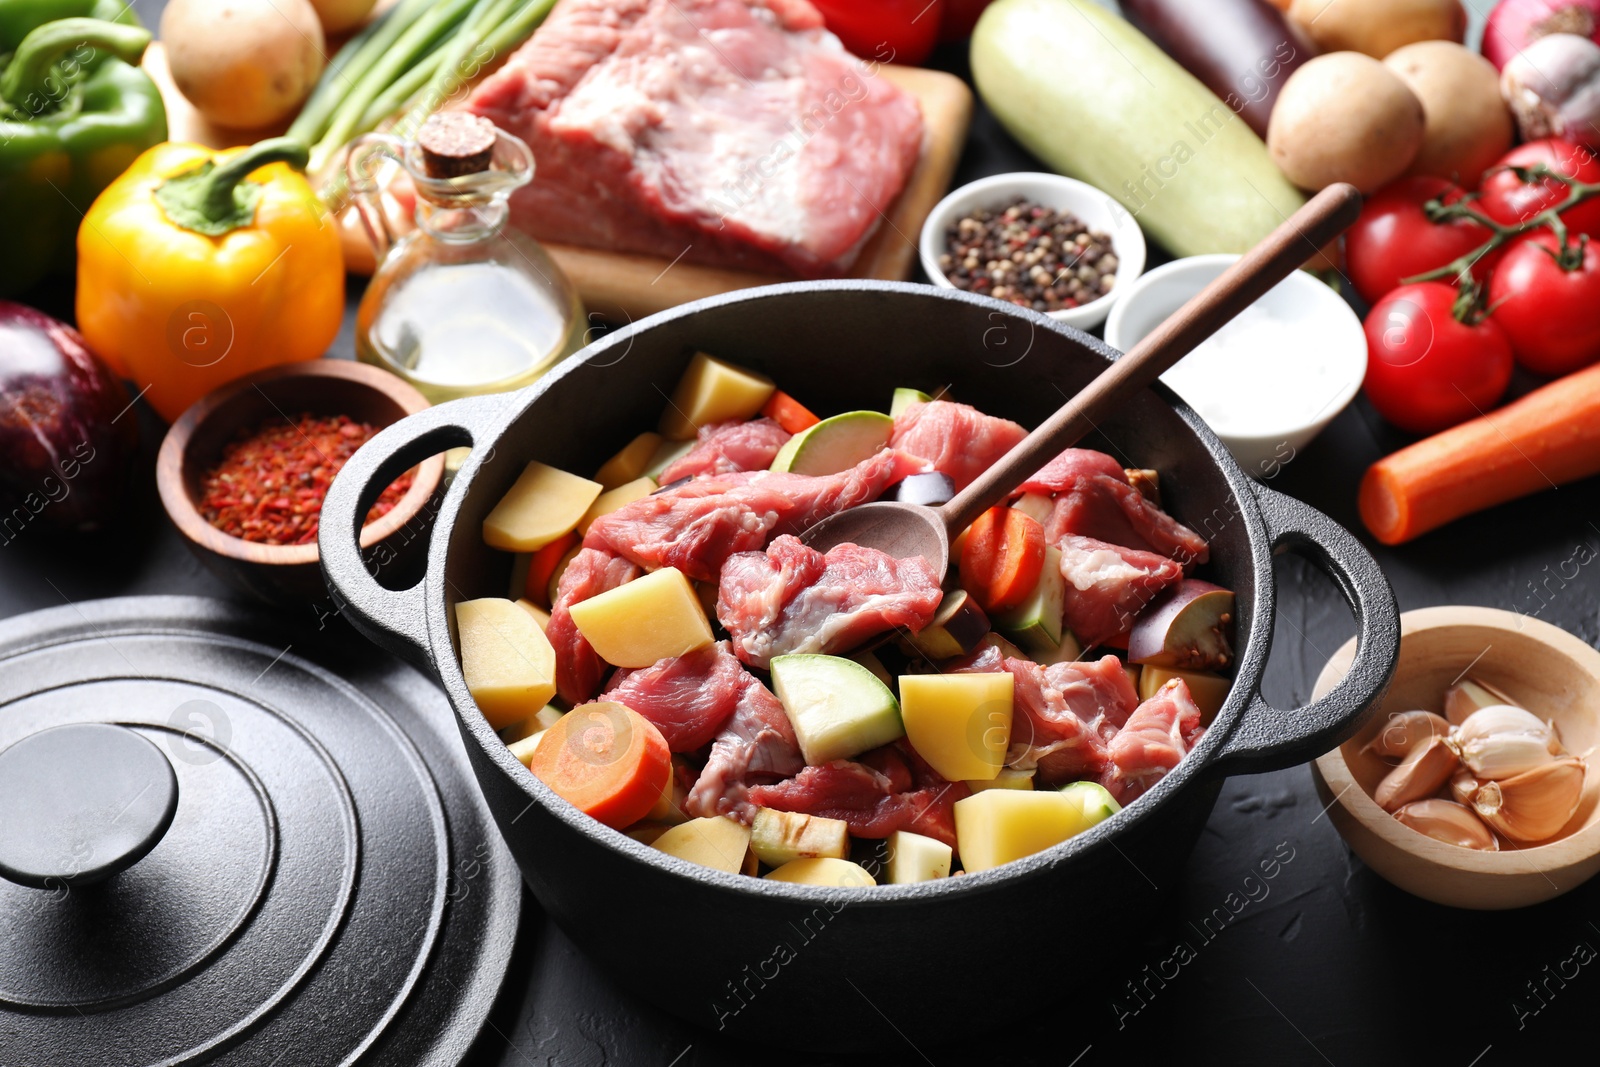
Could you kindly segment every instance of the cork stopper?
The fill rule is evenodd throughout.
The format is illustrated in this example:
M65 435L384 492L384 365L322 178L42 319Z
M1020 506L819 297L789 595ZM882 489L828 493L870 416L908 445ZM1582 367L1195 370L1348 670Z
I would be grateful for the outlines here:
M449 179L488 170L496 141L497 129L489 119L459 111L433 113L422 125L416 138L425 172L430 178Z

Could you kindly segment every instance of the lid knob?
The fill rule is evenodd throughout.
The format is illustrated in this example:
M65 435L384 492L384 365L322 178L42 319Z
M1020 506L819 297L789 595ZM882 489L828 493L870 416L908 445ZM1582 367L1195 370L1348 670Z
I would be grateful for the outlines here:
M172 766L157 745L136 731L118 725L90 723L59 726L30 735L0 752L0 877L34 888L89 885L113 876L144 857L168 830L176 810L178 785Z

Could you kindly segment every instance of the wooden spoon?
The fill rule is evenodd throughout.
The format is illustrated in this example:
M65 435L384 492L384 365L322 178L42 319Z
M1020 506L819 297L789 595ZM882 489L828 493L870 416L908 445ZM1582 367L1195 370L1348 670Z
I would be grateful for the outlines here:
M801 540L820 552L847 543L878 549L897 559L923 555L941 576L948 567L950 541L987 509L1001 502L1020 484L1063 450L1078 442L1128 398L1146 386L1334 240L1358 218L1363 198L1352 185L1340 183L1326 188L1071 399L977 479L940 508L883 500L852 508L823 519L804 532Z

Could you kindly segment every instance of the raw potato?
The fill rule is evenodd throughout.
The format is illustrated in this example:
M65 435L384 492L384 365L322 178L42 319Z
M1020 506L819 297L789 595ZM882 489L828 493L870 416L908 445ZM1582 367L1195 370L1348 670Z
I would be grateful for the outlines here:
M873 886L877 884L869 872L859 865L847 860L832 858L795 859L779 867L765 876L769 880L814 885L852 888Z
M969 873L975 873L1040 852L1068 839L1089 826L1079 801L1056 790L1024 791L1005 789L988 789L959 800L954 804L954 821L963 868Z
M750 839L750 829L730 818L717 816L696 819L668 829L651 843L656 849L685 860L729 873L740 873L744 867Z
M638 435L627 445L600 467L594 478L605 490L611 490L636 479L644 474L648 465L663 441L659 434L647 431Z
M948 781L994 779L1001 770L1008 747L1013 713L1014 680L1008 672L903 676L899 680L901 715L908 741L916 753Z
M600 495L600 484L533 460L483 521L483 539L490 547L513 552L533 552L574 529Z
M1352 50L1381 59L1403 46L1429 40L1464 41L1467 25L1467 14L1459 0L1294 0L1289 9L1289 18L1305 31L1321 52Z
M603 660L618 667L635 668L649 667L661 659L679 656L714 643L711 628L698 596L688 578L676 568L664 568L571 606L571 617L578 630Z
M941 841L906 831L896 831L887 838L887 876L890 884L909 884L948 877L952 860L952 848Z
M1370 194L1407 171L1423 144L1425 121L1422 103L1399 76L1376 60L1352 51L1314 57L1286 81L1271 117L1268 134L1268 152L1289 179L1303 189L1318 190L1337 182L1347 182Z
M651 478L641 477L600 494L578 522L577 527L580 534L587 534L589 528L597 518L612 513L627 504L653 493L658 487Z
M1031 770L1020 770L1012 768L1004 768L992 779L987 780L973 779L965 780L964 784L974 793L987 789L1033 790L1035 772Z
M159 31L176 88L211 122L231 128L255 129L281 123L293 115L309 95L324 69L326 48L322 25L309 0L171 0L163 12Z
M1232 680L1210 672L1199 672L1147 665L1142 668L1135 687L1143 701L1151 699L1162 686L1175 677L1184 681L1194 702L1200 711L1202 724L1209 725L1224 704L1232 686Z
M553 705L547 705L535 713L498 731L503 740L509 745L540 733L554 725L566 713Z
M1425 129L1422 147L1407 173L1414 175L1430 175L1455 181L1468 188L1476 188L1483 173L1511 147L1514 132L1512 118L1499 90L1499 75L1488 60L1461 45L1448 41L1426 41L1402 47L1386 57L1383 64L1395 72L1421 101L1425 115Z
M702 352L692 359L662 416L659 428L664 437L674 440L690 440L704 426L724 421L749 418L757 414L776 388L771 379L742 367L717 359Z
M552 646L532 616L512 602L498 597L458 602L456 610L463 673L471 696L492 727L500 730L540 710L555 696L555 656Z
M533 617L541 631L547 631L551 617L549 611L525 597L521 597L516 600L517 605Z
M329 35L341 33L357 28L365 22L375 6L375 0L310 0L325 31Z

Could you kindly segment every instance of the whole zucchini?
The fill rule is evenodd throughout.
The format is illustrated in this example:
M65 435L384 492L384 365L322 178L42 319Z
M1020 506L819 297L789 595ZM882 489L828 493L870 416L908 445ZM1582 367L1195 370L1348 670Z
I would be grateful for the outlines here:
M1088 0L995 0L980 18L971 42L971 68L979 93L1007 130L1035 155L1059 171L1104 189L1136 216L1147 234L1176 256L1246 252L1306 200L1273 163L1263 142L1226 104L1123 19Z

